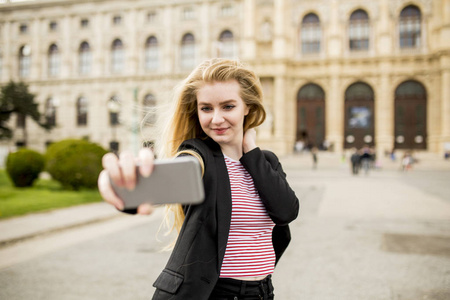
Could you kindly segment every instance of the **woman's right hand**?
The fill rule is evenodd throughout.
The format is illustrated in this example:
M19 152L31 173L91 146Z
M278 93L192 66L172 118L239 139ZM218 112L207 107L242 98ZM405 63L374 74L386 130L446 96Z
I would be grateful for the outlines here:
M103 199L108 203L114 206L119 210L124 210L124 202L115 193L110 183L109 177L118 186L124 187L129 190L133 190L136 184L136 168L139 163L139 171L142 176L147 177L151 175L153 168L153 152L147 148L143 148L139 153L138 157L134 157L132 153L128 151L122 152L119 157L112 153L105 154L102 159L102 164L104 169L100 174L98 180L98 185L99 191ZM153 206L149 204L141 204L138 208L138 214L150 214L153 210Z

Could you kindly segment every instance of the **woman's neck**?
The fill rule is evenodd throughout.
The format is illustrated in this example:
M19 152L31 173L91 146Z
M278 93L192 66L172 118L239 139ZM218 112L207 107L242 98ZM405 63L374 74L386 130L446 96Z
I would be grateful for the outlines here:
M226 146L222 146L221 144L221 150L223 154L234 160L239 161L243 154L243 152L242 147Z

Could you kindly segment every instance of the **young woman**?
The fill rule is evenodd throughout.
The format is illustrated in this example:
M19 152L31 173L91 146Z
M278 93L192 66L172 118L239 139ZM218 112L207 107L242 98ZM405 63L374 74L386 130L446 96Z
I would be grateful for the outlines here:
M192 72L182 86L168 131L162 146L166 156L192 155L198 158L203 166L203 179L205 191L205 200L202 204L174 207L175 222L179 235L166 267L154 283L156 289L153 299L196 299L274 299L271 277L275 266L290 241L289 223L298 216L299 201L286 180L286 176L276 156L272 152L260 150L256 145L256 133L254 129L264 121L265 113L262 103L262 93L259 81L255 74L236 60L213 59L203 63ZM122 153L118 159L112 154L107 154L103 159L104 170L99 176L99 189L104 199L119 209L123 209L123 203L113 192L108 180L108 173L117 184L133 189L135 182L135 161L140 160L139 171L145 176L150 176L153 163L153 155L150 150L142 150L137 159L128 153ZM145 204L138 207L138 213L151 213L152 207Z

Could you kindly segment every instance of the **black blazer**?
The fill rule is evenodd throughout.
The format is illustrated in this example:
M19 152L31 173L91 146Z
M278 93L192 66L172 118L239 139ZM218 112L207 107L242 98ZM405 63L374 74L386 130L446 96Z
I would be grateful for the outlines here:
M231 218L231 189L225 161L219 145L209 138L205 140L195 139L186 141L181 145L180 150L190 149L196 151L202 156L205 166L203 179L205 191L205 201L201 204L184 207L185 213L185 219L172 253L166 266L153 285L156 289L153 299L158 300L167 299L180 300L199 299L208 299L218 279L226 248ZM253 178L256 187L269 215L276 225L273 231L273 243L277 262L288 245L290 240L290 232L287 224L296 219L299 209L299 202L294 192L286 181L286 176L275 154L257 148L244 154L240 161Z

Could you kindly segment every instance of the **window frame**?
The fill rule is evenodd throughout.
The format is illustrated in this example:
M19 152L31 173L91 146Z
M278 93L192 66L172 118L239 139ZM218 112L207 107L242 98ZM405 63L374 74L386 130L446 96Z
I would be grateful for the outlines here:
M320 19L318 15L314 13L308 13L303 17L301 25L301 43L300 41L301 47L301 53L306 55L311 54L317 54L321 52L322 36L322 31Z
M370 19L368 14L365 10L361 9L356 9L350 16L348 26L348 46L350 51L368 51L370 46Z
M191 69L195 67L196 55L196 45L195 36L191 33L188 33L184 34L181 41L180 52L180 64L181 68L185 70L187 69Z
M124 71L125 65L125 55L124 44L121 39L117 38L112 42L111 49L111 71L114 73L121 73Z
M157 70L159 67L159 42L156 36L152 35L146 39L144 50L144 62L145 70L149 71L152 70Z
M79 64L78 69L80 75L86 75L90 73L91 72L92 62L92 54L90 44L86 41L84 41L80 44L79 48L78 53ZM83 45L88 45L86 46Z
M59 75L60 65L60 58L59 49L57 45L58 44L52 44L49 46L48 55L48 76L51 77L55 77Z
M403 8L400 13L398 21L399 27L398 31L399 37L398 41L400 49L417 49L421 48L422 44L422 13L419 7L415 5L408 5ZM407 27L404 29L413 29L409 30L402 31L403 27ZM413 12L418 13L414 14Z

